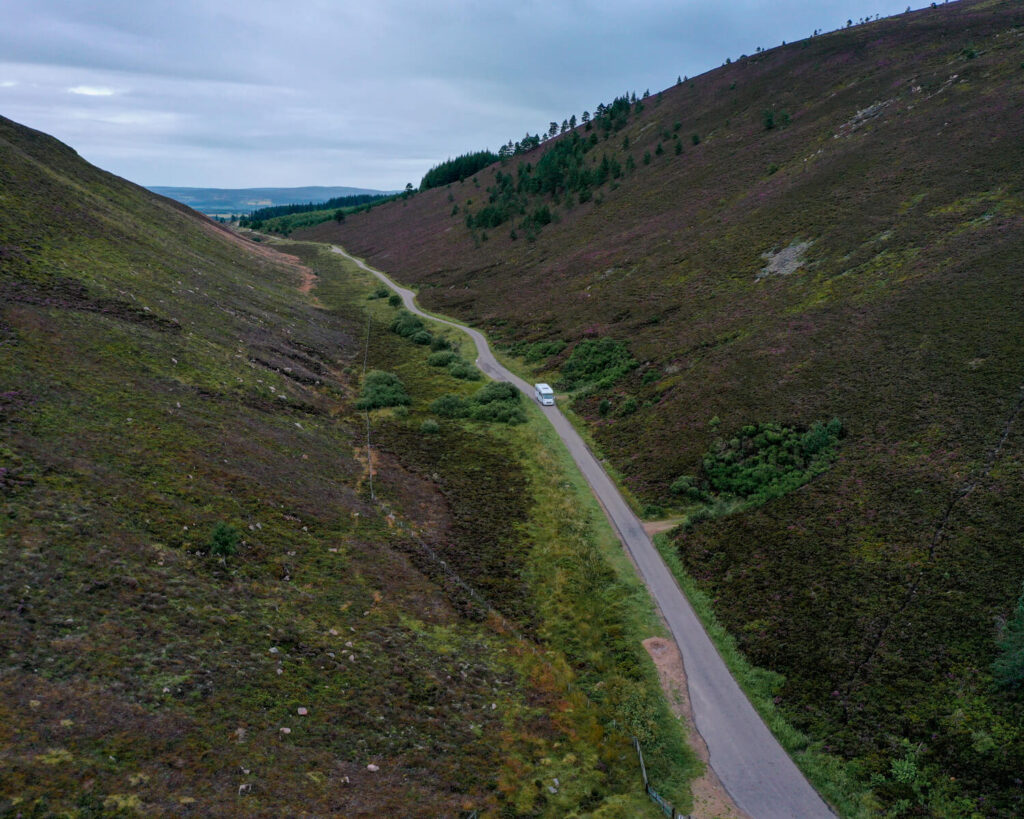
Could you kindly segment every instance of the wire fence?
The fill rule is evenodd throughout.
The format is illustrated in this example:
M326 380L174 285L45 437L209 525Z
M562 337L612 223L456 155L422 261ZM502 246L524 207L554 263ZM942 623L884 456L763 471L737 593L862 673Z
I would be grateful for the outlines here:
M365 412L367 452L367 471L369 484L369 488L371 501L376 501L373 484L373 465L371 443L371 429L370 412L368 408ZM362 373L363 384L365 382L368 359L371 323L371 315L367 311L367 322Z
M669 819L690 819L689 815L677 811L673 804L662 796L650 785L642 752L638 738L634 736L633 743L637 754L640 767L644 789L649 798L656 804Z

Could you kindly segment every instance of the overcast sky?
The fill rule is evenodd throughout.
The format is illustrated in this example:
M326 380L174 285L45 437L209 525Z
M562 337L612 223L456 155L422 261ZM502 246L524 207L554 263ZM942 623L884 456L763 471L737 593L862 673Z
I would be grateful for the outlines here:
M211 187L334 185L395 189L418 183L427 169L445 158L515 140L628 91L662 90L680 75L695 76L740 55L843 26L847 19L904 12L906 0L367 0L3 0L0 33L0 114L59 137L96 165L142 184Z

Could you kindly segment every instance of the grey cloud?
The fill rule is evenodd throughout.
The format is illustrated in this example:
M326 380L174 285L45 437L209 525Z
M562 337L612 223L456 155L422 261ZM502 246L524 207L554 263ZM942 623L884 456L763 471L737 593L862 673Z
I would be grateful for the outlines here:
M218 3L201 0L94 0L86 4L51 0L8 0L0 36L0 112L56 135L102 166L143 183L242 187L258 185L343 184L394 189L416 181L429 166L449 156L514 140L631 90L660 90L683 74L694 75L744 53L808 35L815 28L833 28L864 13L901 13L905 0L859 0L642 0L628 4L583 0L499 2L380 0L375 3L323 0L284 4L276 0ZM109 97L67 93L75 87L110 88Z

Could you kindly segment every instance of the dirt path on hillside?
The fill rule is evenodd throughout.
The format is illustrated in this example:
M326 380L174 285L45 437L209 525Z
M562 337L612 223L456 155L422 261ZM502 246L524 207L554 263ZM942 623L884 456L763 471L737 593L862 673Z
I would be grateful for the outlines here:
M299 292L305 295L310 294L314 288L318 279L317 275L296 256L285 252L275 247L269 247L249 239L237 232L224 227L212 221L207 220L201 223L207 232L222 238L226 238L247 251L279 265L283 264L292 268L300 280L298 287Z

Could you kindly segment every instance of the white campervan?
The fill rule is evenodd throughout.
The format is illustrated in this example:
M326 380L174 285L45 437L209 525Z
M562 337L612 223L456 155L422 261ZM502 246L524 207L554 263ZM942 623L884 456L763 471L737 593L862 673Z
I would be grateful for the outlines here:
M554 406L555 403L553 390L547 383L537 383L535 386L535 395L537 402L544 406Z

